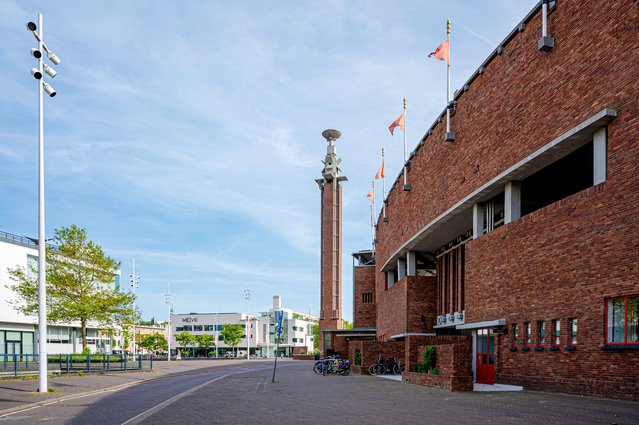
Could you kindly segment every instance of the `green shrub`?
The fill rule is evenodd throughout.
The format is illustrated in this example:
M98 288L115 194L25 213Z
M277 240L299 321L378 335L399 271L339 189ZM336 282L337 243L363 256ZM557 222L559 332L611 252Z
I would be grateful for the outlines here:
M435 375L439 375L440 373L439 369L435 368L429 371L431 372L428 373Z
M436 348L433 346L426 346L422 354L422 357L425 364L427 370L433 369L436 365Z
M428 370L425 363L423 362L417 362L413 364L411 368L412 370L412 372L421 373L426 373L429 371Z
M301 348L299 354L302 355L306 355L307 353L307 352L306 348Z
M361 352L357 351L355 354L354 364L360 366L361 366L362 362L362 356Z

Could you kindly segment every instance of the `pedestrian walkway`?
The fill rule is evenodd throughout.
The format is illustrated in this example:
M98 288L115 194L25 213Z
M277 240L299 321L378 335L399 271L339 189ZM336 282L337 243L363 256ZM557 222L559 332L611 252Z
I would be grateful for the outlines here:
M37 392L38 386L37 375L26 379L10 379L0 380L0 415L13 411L22 409L34 404L59 401L64 399L80 397L101 392L113 392L150 380L157 379L174 374L182 374L208 368L257 362L258 360L201 359L203 360L173 361L169 362L163 361L154 362L154 370L148 371L97 373L86 374L82 376L74 375L68 375L49 376L48 385L51 392L47 394Z

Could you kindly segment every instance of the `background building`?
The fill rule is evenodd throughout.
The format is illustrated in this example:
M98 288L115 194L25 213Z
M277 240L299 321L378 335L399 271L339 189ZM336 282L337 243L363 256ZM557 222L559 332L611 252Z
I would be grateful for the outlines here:
M37 344L37 315L25 315L17 311L11 303L17 299L16 294L6 286L15 283L10 279L7 269L19 266L24 268L31 276L31 266L37 270L38 256L37 244L29 238L0 231L0 354L34 354L38 353ZM50 323L47 329L47 353L52 354L66 354L82 352L81 330L79 322L75 323ZM106 353L111 352L113 345L113 338L109 333L101 329L95 324L88 324L87 331L87 345L91 352ZM120 271L117 269L113 285L119 286ZM33 276L37 278L37 271Z

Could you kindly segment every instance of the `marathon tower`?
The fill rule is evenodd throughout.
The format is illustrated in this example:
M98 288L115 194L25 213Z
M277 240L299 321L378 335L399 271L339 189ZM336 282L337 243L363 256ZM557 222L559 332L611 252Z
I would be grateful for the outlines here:
M339 176L339 165L341 160L336 153L335 141L342 135L338 130L329 129L324 131L322 135L328 143L327 152L324 162L324 168L322 172L322 179L317 179L321 194L321 260L320 283L320 316L319 325L320 333L324 330L337 330L343 328L341 300L342 293L341 270L342 228L341 220L342 216L342 199L341 182L348 179L343 176ZM323 352L325 344L323 340L319 345ZM326 338L322 333L322 339Z

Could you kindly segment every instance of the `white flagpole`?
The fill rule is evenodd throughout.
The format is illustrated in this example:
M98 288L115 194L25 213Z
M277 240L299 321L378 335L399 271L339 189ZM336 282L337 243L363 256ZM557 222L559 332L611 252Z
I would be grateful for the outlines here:
M408 189L407 188L407 171L406 167L407 157L407 145L406 126L407 128L406 121L406 98L403 99L404 119L404 129L403 133L404 141L404 190Z
M382 148L382 163L383 171L384 171L382 176L383 188L383 219L386 219L386 197L385 176L385 171L384 166L385 168L384 152L384 148Z
M450 27L450 21L451 20L447 19L447 35L449 54L449 58L447 66L447 100L446 113L447 119L446 132L449 133L450 131L450 104L451 98L450 100L451 95L450 80Z
M373 200L372 198L373 204L373 210L376 211L376 198L375 183L375 179L373 179L372 182Z

